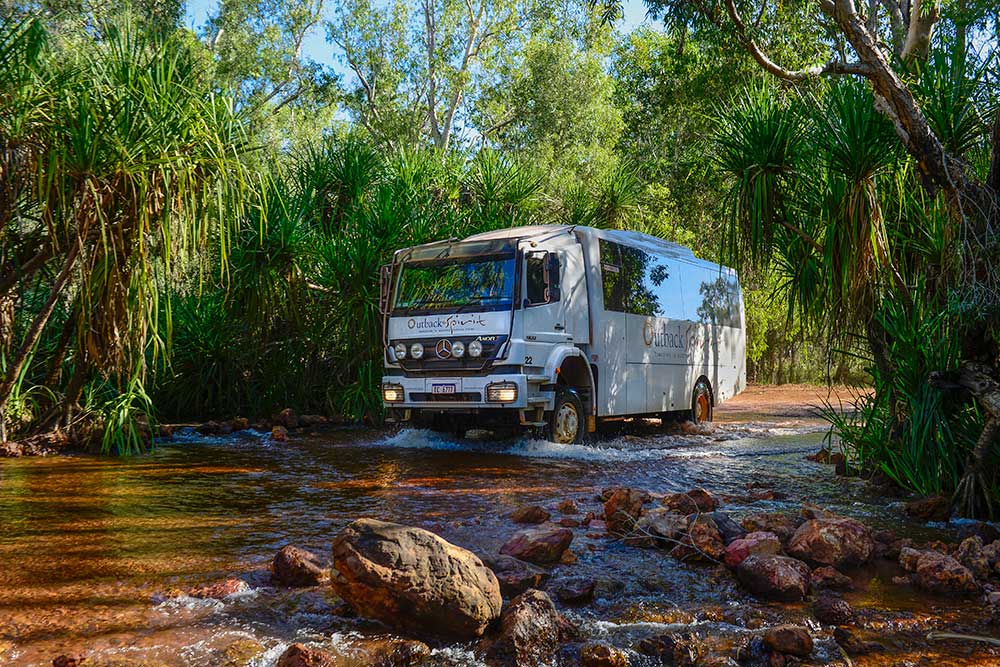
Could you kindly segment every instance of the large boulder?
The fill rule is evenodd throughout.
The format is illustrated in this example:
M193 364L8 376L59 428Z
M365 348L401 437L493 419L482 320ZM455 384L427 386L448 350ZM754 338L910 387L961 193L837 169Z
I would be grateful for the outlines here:
M526 529L518 532L507 541L500 549L500 553L533 563L539 564L558 563L574 538L571 530L556 526L542 526Z
M488 646L486 653L487 662L492 665L507 665L519 667L539 667L553 663L563 638L566 622L557 611L551 599L543 592L531 589L514 599L505 609L501 617L499 637Z
M786 550L789 555L817 566L829 565L839 569L858 566L869 561L876 547L870 530L860 522L847 518L823 518L809 520L798 528L789 541Z
M966 594L978 591L979 587L972 572L966 567L952 557L933 550L921 551L905 547L901 552L899 561L904 570L911 572L911 580L919 587L930 592L944 594Z
M797 601L803 599L808 591L810 570L808 566L801 561L785 556L766 554L753 554L742 561L737 568L737 575L741 583L754 594L766 598L784 601Z
M284 586L293 587L305 587L317 585L328 576L323 564L316 555L306 550L290 545L286 545L277 553L272 562L271 569L273 581Z
M774 533L760 531L747 534L743 537L734 540L726 546L724 554L724 563L731 568L735 568L744 560L752 554L779 554L781 550L781 544L779 539Z
M619 535L623 535L631 533L635 530L638 520L643 510L643 505L650 500L650 496L645 490L623 487L614 489L608 497L604 505L604 514L608 532Z
M689 515L688 520L688 530L681 540L681 544L676 546L670 551L670 555L681 560L705 560L718 561L722 559L725 549L725 545L721 535L714 522L706 515Z
M332 547L333 569L331 580L334 590L360 615L379 620L394 628L452 638L469 638L479 636L500 614L502 603L500 587L495 575L477 556L423 529L369 519L360 519L350 524L334 539Z
M481 555L481 560L493 571L499 582L502 596L508 599L513 598L531 588L540 588L550 575L547 571L535 565L507 555L501 554L497 555Z

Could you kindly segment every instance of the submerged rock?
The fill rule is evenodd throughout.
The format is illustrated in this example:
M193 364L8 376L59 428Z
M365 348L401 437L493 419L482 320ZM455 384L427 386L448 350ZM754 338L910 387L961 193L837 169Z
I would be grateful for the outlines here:
M245 581L235 578L230 578L224 580L196 587L191 589L188 594L192 597L206 599L220 599L250 590L250 586Z
M789 541L786 549L789 555L818 566L827 565L841 568L858 566L867 562L874 552L874 542L870 530L858 521L846 518L823 518L809 520L797 529Z
M560 513L565 514L578 514L578 508L574 500L570 499L566 499L557 504L557 509Z
M514 599L503 612L500 623L499 637L489 645L486 651L486 661L492 665L507 665L519 667L540 667L553 663L562 641L565 623L549 597L543 592L531 589Z
M499 582L503 598L514 598L530 588L540 588L550 575L547 571L535 565L508 555L481 555L482 562L493 571Z
M511 515L511 520L516 523L529 524L540 524L549 520L550 514L543 507L536 505L527 505L517 508Z
M306 550L290 545L285 545L275 556L271 565L272 579L283 586L294 587L305 587L317 585L327 578L327 572L323 564L317 556Z
M767 630L763 637L765 645L774 652L804 658L809 656L813 649L813 641L806 627L791 625L779 625Z
M859 638L851 628L845 627L837 627L834 631L834 638L838 645L850 656L855 656L864 655L881 650L882 646L878 643L865 641Z
M814 589L823 589L843 591L853 590L854 586L853 581L847 576L830 566L823 566L813 570L810 576L810 583Z
M595 590L596 582L592 579L584 577L567 577L553 582L552 589L557 598L562 602L568 604L585 604L593 599Z
M598 643L599 644L589 644L582 647L580 651L580 663L581 667L627 667L629 663L628 657L624 651L607 645Z
M732 541L725 547L724 562L728 567L735 568L744 560L752 554L779 554L781 550L781 542L774 533L760 531L747 534L743 537Z
M574 535L570 529L554 526L541 526L536 528L526 529L515 533L501 548L499 553L537 564L558 563L572 541Z
M86 658L81 656L71 656L63 654L53 659L52 663L53 667L80 667L86 660Z
M696 488L683 493L676 493L665 496L661 501L662 505L682 514L703 513L713 512L718 507L718 501L710 493L705 490L700 488Z
M922 522L939 521L946 521L950 518L952 511L952 504L950 498L942 495L930 496L907 502L904 506L904 511L909 517Z
M439 636L458 638L469 638L481 635L487 626L499 616L502 603L499 582L491 570L474 554L422 529L369 519L361 519L351 523L334 539L332 549L334 570L330 579L334 590L360 615L379 620L392 627Z
M808 590L810 570L808 566L801 561L785 556L766 554L753 554L741 562L737 569L737 575L741 583L754 593L762 597L784 601L797 601L804 598Z
M619 535L625 535L630 533L635 529L645 503L649 502L650 498L649 494L644 490L631 488L617 488L611 492L604 505L604 514L608 532Z

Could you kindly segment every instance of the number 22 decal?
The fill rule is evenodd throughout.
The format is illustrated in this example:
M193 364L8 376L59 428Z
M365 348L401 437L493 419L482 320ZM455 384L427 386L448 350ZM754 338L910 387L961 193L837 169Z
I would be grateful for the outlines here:
M526 365L532 365L533 363L533 357L531 356L525 356L524 363Z

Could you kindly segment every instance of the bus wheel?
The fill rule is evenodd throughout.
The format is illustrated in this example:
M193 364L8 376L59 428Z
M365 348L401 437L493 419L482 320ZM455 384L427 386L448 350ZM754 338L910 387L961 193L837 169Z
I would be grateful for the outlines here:
M697 424L711 422L713 418L713 412L711 395L711 391L707 381L701 378L696 384L693 392L692 407L692 421Z
M578 396L574 392L561 389L556 392L555 405L549 420L548 439L559 444L571 444L581 442L585 426L585 418L582 404Z

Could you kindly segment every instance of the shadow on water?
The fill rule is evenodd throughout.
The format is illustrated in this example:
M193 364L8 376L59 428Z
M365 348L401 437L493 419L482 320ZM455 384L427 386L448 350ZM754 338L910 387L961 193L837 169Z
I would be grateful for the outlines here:
M47 665L60 653L85 653L94 666L122 658L149 665L188 666L211 664L235 642L258 647L254 665L272 665L288 641L303 639L345 644L365 624L334 615L336 600L327 588L291 592L268 587L266 566L276 550L289 542L324 555L333 535L351 520L365 516L425 527L473 551L494 552L517 529L506 517L516 506L537 501L552 510L558 501L572 497L583 512L601 512L598 493L610 485L638 486L662 493L700 486L727 498L726 510L737 516L753 511L796 511L805 499L886 527L898 527L900 510L869 494L860 482L833 477L828 468L803 459L821 446L823 433L812 423L726 423L703 435L665 434L650 426L583 446L564 446L532 439L494 441L484 437L458 442L427 431L409 430L386 434L356 429L335 430L276 443L254 431L216 439L185 432L147 456L130 459L67 457L0 461L0 661L20 665ZM738 634L805 611L752 602L722 569L681 564L656 551L629 547L577 528L572 548L579 562L553 567L553 577L583 575L598 580L597 600L586 608L567 610L588 637L602 637L629 646L636 637L678 627ZM238 573L252 585L251 592L218 602L179 597L157 603L156 593L189 587ZM866 587L873 608L904 607L874 575L880 585ZM770 485L789 499L753 502L746 497L747 482ZM443 647L435 654L438 663L470 663L469 647Z

